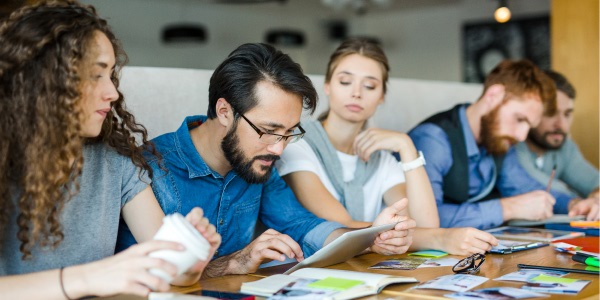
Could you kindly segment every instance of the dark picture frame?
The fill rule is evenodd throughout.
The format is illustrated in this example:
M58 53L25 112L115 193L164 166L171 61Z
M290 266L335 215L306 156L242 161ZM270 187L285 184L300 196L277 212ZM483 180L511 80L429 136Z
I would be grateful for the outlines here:
M463 48L463 81L468 82L481 83L489 72L503 59L529 59L542 69L550 69L550 32L549 15L512 20L506 23L498 23L494 21L473 22L465 23L462 30Z

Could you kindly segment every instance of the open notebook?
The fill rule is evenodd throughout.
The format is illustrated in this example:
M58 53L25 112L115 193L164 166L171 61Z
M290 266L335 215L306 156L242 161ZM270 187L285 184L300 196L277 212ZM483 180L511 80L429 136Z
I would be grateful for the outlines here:
M242 284L241 289L242 294L243 293L267 297L286 299L286 295L304 293L304 295L313 295L310 299L326 299L337 300L352 299L364 296L377 294L385 287L391 284L400 283L413 283L418 282L415 278L409 277L387 275L379 274L320 268L303 268L288 275L282 274L273 275L253 282L247 282ZM320 285L321 280L332 282L353 282L354 284L346 288L339 288L342 284L332 286Z

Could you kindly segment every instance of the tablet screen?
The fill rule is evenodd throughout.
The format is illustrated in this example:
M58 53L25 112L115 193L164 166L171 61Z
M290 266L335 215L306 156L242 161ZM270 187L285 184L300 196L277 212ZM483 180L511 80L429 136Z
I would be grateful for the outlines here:
M381 233L394 228L397 223L389 224L350 231L343 234L339 237L319 250L311 256L296 265L283 274L289 274L301 268L308 267L323 267L343 262L357 255L372 245L376 237Z
M582 233L565 231L543 229L522 227L513 227L507 226L488 230L488 232L498 237L502 237L506 238L524 240L549 241L553 241L559 239L570 238L583 235Z
M489 252L499 254L507 254L520 251L537 248L547 246L550 244L543 242L519 241L503 240L499 240L498 245L492 248Z

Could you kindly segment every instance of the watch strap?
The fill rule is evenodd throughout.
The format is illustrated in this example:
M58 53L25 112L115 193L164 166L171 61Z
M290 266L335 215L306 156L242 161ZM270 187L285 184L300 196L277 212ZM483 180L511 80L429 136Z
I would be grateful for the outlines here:
M417 168L425 165L426 163L424 156L422 152L423 151L418 151L419 156L415 159L409 162L403 163L402 164L403 171L406 172Z

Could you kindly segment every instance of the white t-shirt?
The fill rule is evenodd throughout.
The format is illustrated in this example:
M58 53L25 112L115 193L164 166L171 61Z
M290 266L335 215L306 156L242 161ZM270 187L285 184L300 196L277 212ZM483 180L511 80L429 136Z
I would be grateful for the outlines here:
M382 156L380 160L380 164L375 173L363 186L364 200L364 215L361 221L372 222L384 207L383 195L387 190L396 185L405 182L404 174L402 167L388 151L382 151ZM282 176L299 171L307 171L315 173L332 196L339 200L340 197L333 186L318 158L310 146L306 141L302 140L298 142L288 145L281 156L281 159L276 162L276 166L280 175ZM342 166L344 182L347 182L353 179L358 156L350 155L337 151L337 154Z

